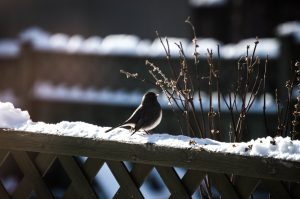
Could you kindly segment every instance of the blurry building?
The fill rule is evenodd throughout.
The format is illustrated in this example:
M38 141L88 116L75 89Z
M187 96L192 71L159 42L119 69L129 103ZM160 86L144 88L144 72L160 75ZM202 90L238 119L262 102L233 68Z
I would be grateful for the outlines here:
M278 24L288 21L300 20L300 1L294 0L279 1L263 0L191 0L187 1L177 0L153 0L149 1L145 0L130 0L126 1L110 0L95 0L85 1L75 0L71 1L67 0L56 0L52 1L42 0L25 0L21 1L13 0L2 0L0 3L0 37L13 37L26 28L33 25L38 26L50 32L61 32L71 35L76 34L80 34L84 36L96 35L105 36L112 34L135 34L142 38L147 38L151 39L155 38L155 30L157 30L163 35L182 37L190 37L191 33L190 28L184 25L184 21L188 16L192 16L199 37L211 37L219 40L225 43L236 42L242 39L252 37L273 37L275 34L275 28Z

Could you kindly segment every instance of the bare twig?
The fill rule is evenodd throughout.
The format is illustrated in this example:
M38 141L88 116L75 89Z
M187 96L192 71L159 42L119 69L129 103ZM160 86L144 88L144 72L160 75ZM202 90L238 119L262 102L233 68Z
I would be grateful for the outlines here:
M268 55L265 61L264 73L263 78L263 110L264 122L265 128L267 135L270 135L269 132L267 117L266 112L266 83L267 75L268 59Z

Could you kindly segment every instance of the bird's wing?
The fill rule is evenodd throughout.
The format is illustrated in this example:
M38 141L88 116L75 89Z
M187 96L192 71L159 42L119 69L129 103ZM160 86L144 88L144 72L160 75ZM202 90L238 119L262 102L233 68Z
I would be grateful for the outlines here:
M160 106L153 106L151 107L147 107L149 108L148 110L147 108L148 112L144 111L141 115L141 119L139 119L136 123L135 127L135 131L137 131L142 128L150 126L155 123L157 117L158 120L161 110ZM145 110L146 110L146 108L144 109Z
M144 113L144 108L143 110L142 105L140 105L133 113L129 118L130 119L128 119L122 124L125 125L123 124L128 124L132 123L136 124L140 118L141 118Z

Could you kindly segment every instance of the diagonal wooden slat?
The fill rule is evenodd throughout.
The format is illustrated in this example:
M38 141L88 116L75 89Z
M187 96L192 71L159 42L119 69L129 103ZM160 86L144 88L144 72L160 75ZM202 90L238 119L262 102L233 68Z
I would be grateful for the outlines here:
M67 189L64 194L63 197L65 199L79 199L81 198L80 195L77 194L77 190L73 187L75 186L71 184Z
M277 199L291 199L291 197L289 193L284 185L281 181L267 180L262 180L262 183L263 187L267 189L270 193L272 198Z
M83 166L83 170L84 170L86 175L90 182L92 182L92 181L99 171L103 165L104 164L104 160L102 160L94 158L88 158L84 164Z
M132 179L126 167L123 162L111 161L106 161L107 164L113 174L115 178L118 182L120 186L123 189L127 190L127 191L126 195L122 196L124 198L137 198L135 199L143 198L143 196L138 187Z
M1 181L0 182L0 198L2 198L6 199L10 198L9 194L8 193L3 185ZM9 154L9 152L5 150L0 150L0 166L4 163L7 158Z
M38 197L47 199L48 198L53 198L53 197L50 191L43 180L38 170L26 152L13 151L12 154L14 158L18 164L19 167L22 171L24 175L24 178L26 175L29 179L30 177L30 182L33 184L34 188L35 191L38 196Z
M39 153L36 157L34 161L37 168L42 175L44 177L52 165L56 157L54 155L46 154ZM27 176L25 175L14 192L12 196L14 197L12 198L25 198L29 197L31 193L34 188L31 183L31 179Z
M92 183L93 180L103 165L104 163L104 161L99 159L92 158L88 158L84 163L82 167L84 173L90 183ZM80 198L76 191L75 187L72 182L71 184L68 188L64 194L64 198L66 198L75 199Z
M10 199L9 193L7 192L5 188L2 184L0 180L0 198L3 199Z
M34 188L34 187L30 181L30 178L28 176L24 176L22 180L20 182L18 186L14 192L13 191L12 198L15 199L29 198L31 193Z
M4 163L9 154L9 152L4 150L0 150L0 166Z
M58 158L63 166L65 171L68 175L72 182L72 184L80 197L83 198L90 199L94 198L98 198L92 186L89 182L89 181L83 173L81 169L76 161L73 157L69 156L65 156L59 155Z
M133 167L130 173L130 175L135 184L140 188L145 180L148 176L152 170L153 168L154 167L150 165L138 164L133 164ZM122 196L126 195L127 190L122 187L120 187L116 193L113 198L116 199L122 199Z
M260 180L255 178L240 176L236 176L235 183L235 188L237 192L238 192L241 197L241 198L245 198L245 199L250 197L251 195L256 189L260 183Z
M209 173L208 174L209 177L212 181L213 186L215 186L217 190L218 190L222 197L222 199L239 199L240 197L236 191L233 185L225 174Z
M168 188L171 194L170 198L179 198L183 199L186 198L190 198L189 193L188 195L187 190L184 186L177 174L173 167L168 167L156 166L156 168L158 172L165 184Z
M149 175L153 168L153 166L152 165L138 164L134 163L136 164L133 164L133 167L130 173L132 177L132 178L136 184L140 187Z
M290 192L292 197L295 198L300 198L300 184L298 183L290 183Z
M51 167L56 159L56 156L51 154L39 153L36 157L34 161L37 166L37 167L42 175L44 177Z
M197 188L198 188L205 177L206 175L206 173L202 171L192 170L187 170L187 171L183 177L182 180L182 182L186 188L189 194L189 195L193 195Z

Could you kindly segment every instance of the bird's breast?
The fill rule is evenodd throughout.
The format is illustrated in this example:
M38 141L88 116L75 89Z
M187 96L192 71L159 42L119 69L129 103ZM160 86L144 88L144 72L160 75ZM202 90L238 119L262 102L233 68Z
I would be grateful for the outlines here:
M149 126L145 126L143 129L147 131L154 129L155 127L159 125L162 119L162 110L160 110L159 117L150 125Z

